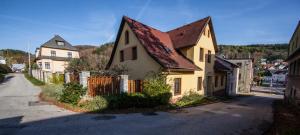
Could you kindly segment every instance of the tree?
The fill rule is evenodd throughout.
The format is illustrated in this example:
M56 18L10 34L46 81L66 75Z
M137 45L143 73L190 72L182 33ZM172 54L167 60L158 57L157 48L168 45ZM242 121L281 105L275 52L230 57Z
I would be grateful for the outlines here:
M66 71L71 72L77 72L77 73L81 71L88 70L89 70L89 66L88 62L83 59L72 59L69 63L68 68L67 66Z

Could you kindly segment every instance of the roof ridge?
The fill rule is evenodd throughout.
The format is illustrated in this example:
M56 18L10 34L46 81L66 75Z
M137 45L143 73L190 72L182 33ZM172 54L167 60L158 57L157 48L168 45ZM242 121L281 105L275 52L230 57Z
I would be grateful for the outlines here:
M124 17L126 21L126 19L133 20L131 21L137 22L145 26L158 31L163 33L167 33L165 32L164 32L158 29L151 26L147 25L146 24L131 18L127 16L123 16L123 19Z
M212 17L208 16L199 20L197 20L187 24L181 26L170 30L165 32L168 33L169 33L169 32L177 30L190 25L194 24L198 22L204 21L205 19L209 19L207 21Z

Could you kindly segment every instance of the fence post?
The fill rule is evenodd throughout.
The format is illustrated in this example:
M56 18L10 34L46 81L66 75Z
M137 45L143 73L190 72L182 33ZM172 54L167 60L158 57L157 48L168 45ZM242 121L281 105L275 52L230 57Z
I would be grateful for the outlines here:
M121 93L125 93L126 92L127 94L128 90L128 75L120 75L120 91Z
M65 83L70 83L70 72L65 72L64 76L65 78L64 77Z
M80 77L79 76L80 80L80 84L84 86L82 87L87 87L87 80L89 76L90 78L90 71L81 71L80 75L79 73Z

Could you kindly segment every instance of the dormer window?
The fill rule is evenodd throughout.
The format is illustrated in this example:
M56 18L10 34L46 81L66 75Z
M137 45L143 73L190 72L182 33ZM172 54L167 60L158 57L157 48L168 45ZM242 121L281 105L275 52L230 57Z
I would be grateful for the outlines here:
M129 33L127 29L125 32L125 44L129 44Z
M64 41L57 41L57 45L60 46L64 46L64 44L65 46Z

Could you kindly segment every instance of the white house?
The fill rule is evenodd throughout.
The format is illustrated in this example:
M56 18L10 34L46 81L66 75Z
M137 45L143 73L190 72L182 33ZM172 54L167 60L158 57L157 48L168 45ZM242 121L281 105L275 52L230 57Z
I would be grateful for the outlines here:
M52 73L56 73L58 72L63 73L65 69L68 65L69 61L74 58L79 58L79 54L78 49L74 47L69 43L61 37L59 35L55 35L54 37L45 43L41 45L41 47L36 49L35 53L36 57L36 63L42 71L47 71Z

